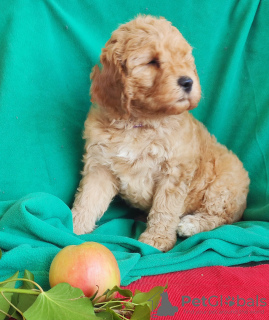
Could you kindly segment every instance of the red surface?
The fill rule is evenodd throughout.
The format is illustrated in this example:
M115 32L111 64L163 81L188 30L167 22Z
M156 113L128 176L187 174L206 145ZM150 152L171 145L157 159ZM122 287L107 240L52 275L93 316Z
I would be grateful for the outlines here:
M155 276L146 276L126 287L134 292L136 288L142 291L148 291L155 286L164 286L168 281L168 288L166 291L171 304L178 307L178 311L172 316L157 316L157 310L153 312L152 319L161 320L180 319L184 320L197 319L269 319L269 265L261 265L253 267L207 267ZM182 299L191 300L188 304L182 305ZM210 303L214 305L218 302L218 306L209 306L209 300L211 296ZM227 298L232 305L225 304Z

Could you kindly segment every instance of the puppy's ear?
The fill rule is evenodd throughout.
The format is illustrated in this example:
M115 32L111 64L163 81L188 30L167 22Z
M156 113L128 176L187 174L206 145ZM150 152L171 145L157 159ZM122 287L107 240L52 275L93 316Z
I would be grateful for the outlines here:
M91 101L106 109L110 112L115 112L122 116L123 115L129 115L129 104L130 106L129 92L127 82L127 72L125 64L121 60L119 56L119 49L116 41L109 40L106 45L101 54L100 61L102 65L101 69L96 65L93 69L91 75L92 84L91 89Z

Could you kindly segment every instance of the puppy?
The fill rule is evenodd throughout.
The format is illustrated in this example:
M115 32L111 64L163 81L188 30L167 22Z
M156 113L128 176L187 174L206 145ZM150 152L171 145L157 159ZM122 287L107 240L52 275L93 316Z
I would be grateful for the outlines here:
M201 123L195 119L188 111L196 107L200 99L201 90L191 47L176 28L163 18L159 19L149 16L139 16L130 22L119 27L112 35L102 52L100 60L103 68L95 66L91 75L92 82L91 94L93 105L86 120L84 136L85 142L84 167L80 184L75 199L73 209L74 232L78 234L90 233L95 227L95 222L102 217L114 196L118 194L131 205L148 213L147 227L138 240L153 246L162 251L168 251L173 247L177 239L177 234L181 237L187 237L203 231L208 231L221 225L236 222L241 218L245 208L249 184L248 174L237 157L224 146L220 145Z

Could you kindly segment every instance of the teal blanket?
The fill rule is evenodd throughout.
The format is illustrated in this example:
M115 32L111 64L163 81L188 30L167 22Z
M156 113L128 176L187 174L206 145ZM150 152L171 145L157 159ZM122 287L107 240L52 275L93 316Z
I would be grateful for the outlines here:
M53 257L64 246L90 241L100 242L112 250L119 264L123 286L145 275L151 275L214 265L233 265L254 261L269 260L269 91L268 60L269 42L268 31L269 1L249 0L244 1L228 0L186 1L182 0L160 1L147 0L127 1L123 0L77 1L53 0L36 1L26 0L13 0L0 3L0 184L0 244L3 254L0 264L0 280L9 276L19 270L27 269L33 272L37 280L44 288L48 288L48 270ZM241 222L196 235L188 239L178 239L178 243L171 251L164 253L137 241L146 224L135 220L136 210L129 207L119 198L115 199L99 223L99 227L90 235L76 236L72 231L72 217L70 209L79 182L83 149L82 131L85 118L90 106L89 93L91 68L98 62L101 50L111 33L118 25L131 19L139 13L166 17L177 27L194 48L194 53L203 91L203 97L197 109L193 110L194 116L204 123L212 134L222 143L235 152L249 172L251 182L247 208Z

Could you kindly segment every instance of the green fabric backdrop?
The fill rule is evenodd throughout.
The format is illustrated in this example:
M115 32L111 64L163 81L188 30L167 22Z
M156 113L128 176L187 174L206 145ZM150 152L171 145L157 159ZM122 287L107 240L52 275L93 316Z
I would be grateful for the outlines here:
M268 33L269 1L249 0L205 0L135 1L85 0L81 1L51 0L13 0L0 2L0 222L0 247L4 253L0 263L0 279L4 278L18 270L28 269L34 273L41 285L48 288L48 268L55 254L64 246L93 240L104 244L113 251L119 263L123 285L143 276L211 265L232 265L252 261L269 260L269 141L269 72L268 62L269 40ZM194 53L203 91L203 97L197 109L193 110L193 114L206 125L219 141L235 152L243 162L250 175L251 182L247 208L243 221L231 226L224 226L212 231L196 235L187 240L179 239L176 247L167 254L136 241L146 224L131 219L137 214L117 197L101 221L99 228L89 235L77 236L72 233L72 218L70 209L76 188L79 182L83 149L82 131L85 118L90 107L89 90L90 85L89 74L94 64L98 63L101 50L113 30L120 24L131 19L139 13L166 17L177 27L194 48Z

